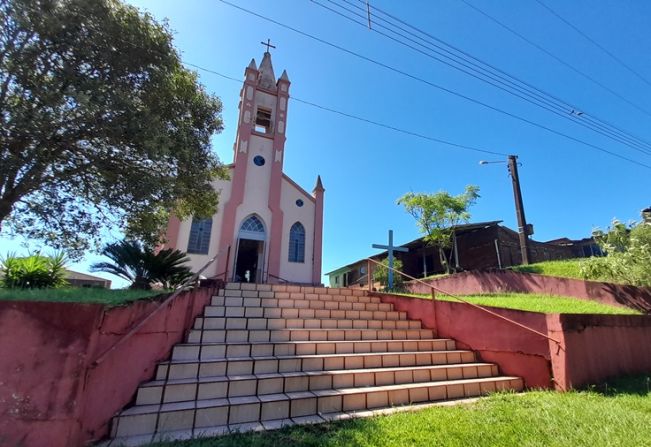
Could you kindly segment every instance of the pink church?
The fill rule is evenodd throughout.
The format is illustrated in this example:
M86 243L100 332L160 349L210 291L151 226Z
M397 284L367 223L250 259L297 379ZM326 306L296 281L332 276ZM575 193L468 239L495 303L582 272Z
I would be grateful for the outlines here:
M221 194L217 213L208 219L191 218L183 221L173 217L168 224L166 246L179 249L188 253L193 271L197 271L216 255L218 259L203 272L203 276L245 282L321 284L322 237L324 190L319 176L311 195L283 172L290 81L285 70L276 81L269 51L265 52L260 67L253 59L245 71L245 78L240 97L238 127L234 150L234 161L229 167L231 179L213 181L213 187Z

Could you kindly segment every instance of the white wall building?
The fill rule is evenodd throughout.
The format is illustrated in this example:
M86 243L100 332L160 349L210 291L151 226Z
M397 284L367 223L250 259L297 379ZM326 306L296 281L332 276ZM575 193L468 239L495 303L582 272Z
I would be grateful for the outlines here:
M220 192L220 202L216 214L209 219L192 218L184 221L174 218L170 219L167 231L167 246L187 252L191 260L192 270L197 271L217 254L219 258L204 272L204 276L236 281L265 282L274 283L285 282L321 284L322 235L324 190L319 176L311 195L283 173L283 165L290 82L286 72L276 81L269 52L265 52L259 69L253 59L245 71L245 78L240 98L238 128L234 151L234 162L230 167L230 180L213 181L213 187Z

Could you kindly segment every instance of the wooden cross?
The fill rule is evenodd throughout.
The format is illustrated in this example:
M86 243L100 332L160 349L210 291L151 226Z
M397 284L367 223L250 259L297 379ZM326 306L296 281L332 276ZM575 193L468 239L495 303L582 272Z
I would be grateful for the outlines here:
M269 40L268 38L267 43L263 42L260 43L268 48L266 50L267 54L269 52L269 48L276 48L275 46L270 44L270 38Z
M408 252L410 249L402 247L397 247L393 245L393 230L389 230L389 241L388 245L372 244L372 248L387 250L388 254L388 267L389 265L388 274L388 286L389 290L393 290L393 270L394 252ZM367 273L370 274L370 272Z

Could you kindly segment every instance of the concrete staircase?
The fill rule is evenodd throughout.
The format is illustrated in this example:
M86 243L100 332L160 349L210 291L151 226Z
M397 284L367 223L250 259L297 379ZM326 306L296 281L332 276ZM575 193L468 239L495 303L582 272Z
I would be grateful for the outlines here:
M296 423L318 422L368 414L370 410L428 402L472 397L503 389L522 390L523 384L521 378L499 376L496 365L480 362L472 351L456 349L455 340L435 338L433 331L421 327L420 321L408 320L405 313L393 310L392 304L385 304L361 290L229 283L196 320L186 342L175 346L170 360L158 364L155 380L140 385L134 405L124 410L113 419L110 445L136 445L158 440L217 435L234 431L270 429Z

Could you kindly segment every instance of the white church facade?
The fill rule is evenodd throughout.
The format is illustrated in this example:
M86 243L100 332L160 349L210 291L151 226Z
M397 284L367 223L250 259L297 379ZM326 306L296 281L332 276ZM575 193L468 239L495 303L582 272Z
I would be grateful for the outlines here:
M229 165L230 179L213 181L213 186L220 195L220 202L216 213L209 219L192 218L182 221L172 216L168 224L166 246L188 252L193 271L199 271L214 255L219 257L202 273L204 277L246 282L321 284L322 237L324 190L319 176L311 195L283 173L290 82L285 71L276 81L271 61L271 55L267 50L258 68L254 59L245 70L245 77L240 97L238 124L233 163Z

